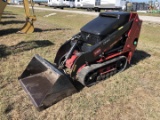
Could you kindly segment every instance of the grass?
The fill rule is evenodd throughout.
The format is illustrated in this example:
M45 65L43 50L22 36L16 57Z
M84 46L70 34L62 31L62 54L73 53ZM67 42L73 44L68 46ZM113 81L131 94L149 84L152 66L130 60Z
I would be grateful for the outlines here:
M139 15L144 16L149 16L160 17L160 13L138 13Z
M64 99L47 109L39 113L34 107L26 94L20 85L17 79L35 54L39 54L44 58L52 62L55 56L57 50L62 43L63 43L73 35L77 33L82 26L95 17L91 16L56 12L55 16L43 17L43 16L54 12L38 11L36 9L37 20L35 23L35 32L31 34L15 34L24 24L24 13L23 9L7 7L5 13L2 17L2 24L0 24L0 68L0 119L2 120L15 119L22 120L42 120L46 119L51 120L57 119L76 120L87 119L104 120L138 120L142 119L147 120L159 120L160 116L160 46L159 37L160 29L160 25L151 23L143 23L137 51L136 51L132 60L132 64L123 72L116 75L94 86L87 88L87 87L78 93Z

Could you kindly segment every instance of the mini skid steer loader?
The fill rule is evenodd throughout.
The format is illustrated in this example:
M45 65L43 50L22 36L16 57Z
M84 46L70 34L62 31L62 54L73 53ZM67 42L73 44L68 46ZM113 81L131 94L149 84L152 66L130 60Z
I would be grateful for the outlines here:
M105 13L100 13L98 17L94 19L81 28L80 32L64 43L59 49L55 58L54 63L51 63L45 59L41 58L39 55L35 55L30 62L22 74L19 78L19 80L25 91L27 92L36 108L42 109L51 105L59 101L65 97L69 96L76 92L77 92L77 82L82 85L88 87L117 73L123 71L130 62L137 45L141 27L142 22L139 18L137 13L119 12L103 12Z

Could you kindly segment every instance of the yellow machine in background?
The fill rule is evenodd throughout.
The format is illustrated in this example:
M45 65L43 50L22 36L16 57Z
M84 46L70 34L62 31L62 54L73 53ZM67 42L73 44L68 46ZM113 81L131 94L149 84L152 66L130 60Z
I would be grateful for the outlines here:
M34 31L34 27L33 22L36 21L36 17L34 13L33 5L33 1L32 0L30 1L32 8L32 14L31 16L29 8L29 4L28 0L23 0L24 6L26 17L26 23L25 24L19 32L22 33L32 33Z
M5 8L7 4L7 2L2 0L0 0L0 20L1 22L1 17Z
M26 20L25 24L20 31L17 32L20 33L30 33L34 32L34 27L33 22L36 21L36 17L34 13L33 5L33 1L32 0L30 1L32 9L32 15L29 9L29 1L27 0L23 0L24 7L26 16ZM3 0L0 0L0 19L1 21L1 17L5 8L7 4L7 2Z

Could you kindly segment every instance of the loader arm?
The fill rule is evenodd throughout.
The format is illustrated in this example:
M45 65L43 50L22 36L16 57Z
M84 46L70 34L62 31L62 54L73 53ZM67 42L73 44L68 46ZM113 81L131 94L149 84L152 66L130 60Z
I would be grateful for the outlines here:
M28 0L23 0L26 17L26 20L25 24L20 31L17 32L20 33L32 33L34 31L34 27L33 22L36 21L36 17L34 13L33 6L33 1L31 0L30 3L31 1L32 11L32 15L29 9L29 4Z
M0 20L1 22L1 17L5 8L7 4L7 2L3 0L0 0Z

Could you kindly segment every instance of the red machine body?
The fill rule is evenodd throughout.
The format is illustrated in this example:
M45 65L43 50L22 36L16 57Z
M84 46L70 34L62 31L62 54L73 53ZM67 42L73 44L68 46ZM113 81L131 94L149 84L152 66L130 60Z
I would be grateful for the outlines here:
M122 50L123 51L119 51L113 52L111 53L106 56L101 57L101 58L94 62L97 63L101 63L113 58L117 57L118 56L125 56L127 58L127 62L130 64L131 59L136 48L138 43L138 40L140 33L142 21L139 18L137 14L138 13L130 13L130 17L128 22L131 21L133 21L130 29L124 34L127 36L126 41ZM75 50L70 58L66 60L65 66L70 69L73 69L74 64L76 60L77 58L78 60L78 52L79 51ZM108 49L109 51L109 48L107 48L103 51L101 51L101 48L99 48L95 50L94 53L95 57L96 56L100 54L98 53L107 52ZM81 71L85 66L86 66L88 65L84 64L77 70L77 73ZM115 42L110 45L110 48L116 44L121 38L122 37L118 38ZM111 71L112 67L108 67L107 69L108 70L104 72L106 73ZM103 69L102 71L101 69L102 74L104 73Z

